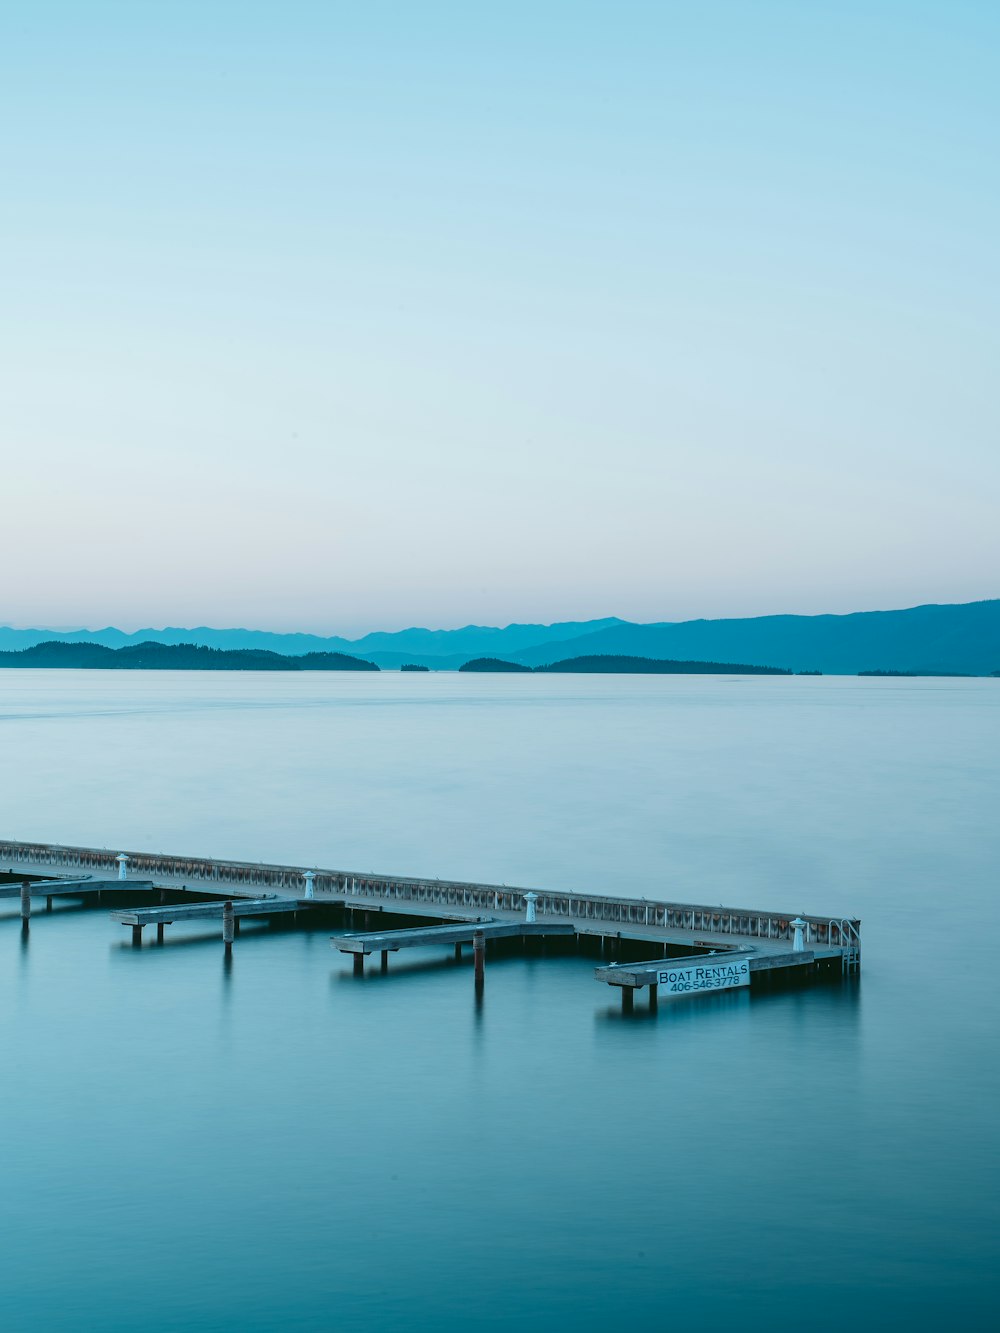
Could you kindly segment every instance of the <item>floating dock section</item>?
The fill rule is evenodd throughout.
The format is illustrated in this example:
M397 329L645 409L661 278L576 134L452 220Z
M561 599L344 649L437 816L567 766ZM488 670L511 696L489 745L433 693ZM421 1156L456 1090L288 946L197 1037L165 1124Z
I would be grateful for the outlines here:
M650 1009L656 1010L660 989L670 996L696 996L709 992L748 987L755 977L784 975L783 980L840 975L845 971L840 949L795 947L761 949L754 946L742 946L732 949L707 951L697 955L663 958L597 968L595 978L621 990L622 1009L627 1013L633 1009L636 990L647 989Z

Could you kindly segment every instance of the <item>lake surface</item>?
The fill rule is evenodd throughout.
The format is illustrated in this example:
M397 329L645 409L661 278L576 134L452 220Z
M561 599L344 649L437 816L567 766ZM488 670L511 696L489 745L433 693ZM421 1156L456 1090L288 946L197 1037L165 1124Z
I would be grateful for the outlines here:
M0 1028L6 1073L0 1085L0 1320L7 1329L508 1329L727 1328L995 1328L1000 1310L1000 998L1000 680L140 673L0 672L0 836L50 841L850 915L863 918L864 971L860 981L764 996L735 993L667 1003L624 1018L586 959L491 960L482 1008L474 1004L471 967L417 953L358 983L324 931L290 932L245 926L226 972L216 927L174 927L164 948L133 951L105 913L60 906L22 941L15 900L0 907Z

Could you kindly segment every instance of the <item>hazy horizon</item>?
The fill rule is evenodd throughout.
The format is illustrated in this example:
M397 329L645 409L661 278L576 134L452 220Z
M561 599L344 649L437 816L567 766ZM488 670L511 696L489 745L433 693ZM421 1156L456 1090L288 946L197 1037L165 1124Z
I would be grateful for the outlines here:
M59 626L34 623L14 624L2 621L0 628L22 631L42 631L56 634L95 633L112 628L128 635L144 630L160 633L170 630L185 630L210 629L223 632L247 631L253 633L298 634L330 638L359 639L371 634L392 634L415 630L425 630L433 633L469 629L506 629L520 625L538 625L544 627L576 622L576 618L559 617L549 620L514 619L495 624L468 621L451 625L441 625L415 621L393 625L378 624L356 630L333 628L276 627L272 625L198 624L158 624L140 620L133 624L120 622L87 625L73 624ZM768 612L740 617L693 616L675 620L633 621L613 614L592 616L578 623L587 624L612 619L638 625L675 624L704 620L757 619L773 616L808 616L845 615L907 610L930 605L948 605L959 606L1000 599L1000 594L958 602L920 602L904 607L855 607L848 611L826 611L808 612L786 611Z

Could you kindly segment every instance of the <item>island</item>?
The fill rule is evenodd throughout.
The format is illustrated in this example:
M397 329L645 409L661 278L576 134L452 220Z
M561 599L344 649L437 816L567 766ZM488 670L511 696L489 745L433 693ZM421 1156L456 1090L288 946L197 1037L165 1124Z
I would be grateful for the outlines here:
M859 677L905 677L909 678L922 677L968 678L969 673L929 669L920 670L873 669L856 672Z
M164 644L151 641L115 649L91 642L46 641L22 650L0 652L0 668L183 670L301 671L380 671L375 663L338 652L311 652L297 657L262 649L217 649L194 644Z
M430 668L425 665L404 663L399 668L401 672L429 672Z
M643 657L619 655L591 655L571 658L532 668L519 663L497 658L481 658L473 659L459 667L459 671L563 673L643 674L729 674L752 675L793 675L792 670L785 668L742 664L652 659Z
M491 657L471 659L458 668L459 672L511 672L530 673L532 668L518 663Z
M571 658L535 668L538 672L571 673L680 674L792 675L792 671L786 668L730 663L660 659L622 655L592 655Z

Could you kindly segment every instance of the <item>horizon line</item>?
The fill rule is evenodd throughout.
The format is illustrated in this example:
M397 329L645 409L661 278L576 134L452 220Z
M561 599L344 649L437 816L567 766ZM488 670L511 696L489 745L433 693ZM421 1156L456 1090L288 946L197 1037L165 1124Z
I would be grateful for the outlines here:
M245 625L141 625L131 630L112 624L67 627L0 624L0 630L9 630L16 633L95 634L111 631L131 636L142 633L191 632L206 630L218 633L255 633L286 637L297 636L327 640L334 639L355 643L376 634L395 635L417 632L448 634L472 630L505 630L521 627L535 627L547 629L569 624L584 626L612 621L622 625L650 628L698 623L793 618L799 619L844 618L857 615L886 614L939 607L976 606L1000 600L1000 596L958 602L921 602L901 607L879 607L843 612L771 612L740 616L698 616L680 620L634 621L614 615L549 621L515 620L499 625L468 622L460 625L432 627L428 625L410 624L397 629L369 629L353 638L343 632L294 629L275 629Z

